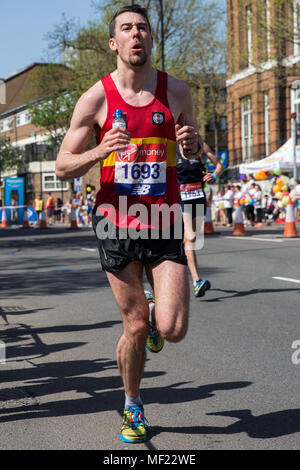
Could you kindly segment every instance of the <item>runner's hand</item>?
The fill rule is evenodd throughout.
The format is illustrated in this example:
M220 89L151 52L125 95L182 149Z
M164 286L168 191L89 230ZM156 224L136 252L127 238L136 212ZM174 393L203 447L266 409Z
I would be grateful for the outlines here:
M199 138L198 133L193 126L186 125L181 127L178 123L175 127L176 137L176 141L180 143L182 146L183 151L189 153L193 154L197 152L199 149Z
M95 148L99 154L99 160L103 160L107 158L112 152L121 151L125 151L126 147L130 144L130 134L127 130L117 127L108 131L104 136L100 144Z
M209 183L211 183L215 181L215 180L211 173L209 173L203 172L204 178L203 176L203 181Z

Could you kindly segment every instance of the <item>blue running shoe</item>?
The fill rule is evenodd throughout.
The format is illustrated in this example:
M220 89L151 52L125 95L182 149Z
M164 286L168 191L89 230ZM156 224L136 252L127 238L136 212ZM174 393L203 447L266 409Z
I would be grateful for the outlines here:
M196 283L194 285L194 291L195 297L202 297L206 294L204 293L211 288L211 285L209 281L207 280L202 280L203 279L196 281Z
M120 434L121 441L129 443L134 443L145 442L147 439L147 430L150 426L147 424L147 420L144 415L144 411L142 406L131 406L128 410L124 410L123 418L123 422Z

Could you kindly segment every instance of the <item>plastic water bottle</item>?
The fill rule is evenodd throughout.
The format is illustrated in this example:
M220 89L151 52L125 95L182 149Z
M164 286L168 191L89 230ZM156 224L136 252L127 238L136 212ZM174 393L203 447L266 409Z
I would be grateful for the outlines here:
M126 129L126 118L121 109L116 109L113 116L112 128L121 127L119 128Z

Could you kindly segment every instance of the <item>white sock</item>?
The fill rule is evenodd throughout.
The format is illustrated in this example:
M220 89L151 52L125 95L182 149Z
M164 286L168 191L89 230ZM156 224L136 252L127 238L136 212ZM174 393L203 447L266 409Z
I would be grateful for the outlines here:
M143 406L143 403L141 399L140 394L135 398L129 397L125 392L125 409L129 409L129 407L134 406Z
M154 303L149 303L149 322L153 321L152 320L152 311L155 305Z

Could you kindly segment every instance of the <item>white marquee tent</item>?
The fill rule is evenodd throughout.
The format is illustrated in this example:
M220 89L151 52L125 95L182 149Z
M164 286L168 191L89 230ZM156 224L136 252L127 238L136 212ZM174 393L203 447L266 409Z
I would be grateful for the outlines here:
M293 148L292 137L289 140L272 154L265 158L260 160L249 163L242 164L239 166L239 170L240 174L250 174L260 171L258 170L271 171L277 170L279 169L286 172L293 170L294 165L293 156ZM296 148L296 161L297 167L300 167L300 144Z

